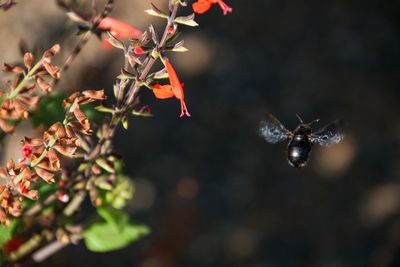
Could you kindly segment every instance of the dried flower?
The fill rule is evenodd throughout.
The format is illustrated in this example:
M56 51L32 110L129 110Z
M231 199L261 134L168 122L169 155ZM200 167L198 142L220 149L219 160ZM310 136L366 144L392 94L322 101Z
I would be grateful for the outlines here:
M35 80L37 84L42 90L45 93L51 92L52 88L50 84L46 79L46 76L50 76L55 79L59 79L61 74L59 68L51 63L52 57L60 51L60 45L55 45L43 53L42 58L34 66L34 58L31 52L25 53L23 60L26 70L25 72L23 67L10 65L5 63L1 71L14 73L16 77L12 83L7 93L4 89L0 89L0 128L5 132L9 134L13 133L14 127L11 121L25 120L29 117L29 112L36 108L41 95L35 92L36 84L30 82L30 80Z
M77 104L80 105L90 103L97 100L104 100L105 98L104 90L86 90L82 92L76 92L72 94L67 98L63 101L64 108L69 109L76 99L77 99Z
M80 104L89 103L96 100L104 99L104 90L99 91L89 90L81 93L75 93L64 101L64 105L67 110L66 117L63 123L58 122L52 125L48 130L44 132L42 138L30 138L26 137L22 142L22 146L21 150L22 158L17 165L12 159L8 161L6 170L0 167L0 222L4 224L9 224L8 214L18 218L22 212L21 200L25 197L32 199L38 199L38 191L31 189L31 185L38 182L40 178L49 183L55 183L55 176L62 168L59 153L68 157L74 157L77 151L80 147L80 134L89 134L92 132L90 124L86 116L80 109ZM60 200L67 201L64 195Z

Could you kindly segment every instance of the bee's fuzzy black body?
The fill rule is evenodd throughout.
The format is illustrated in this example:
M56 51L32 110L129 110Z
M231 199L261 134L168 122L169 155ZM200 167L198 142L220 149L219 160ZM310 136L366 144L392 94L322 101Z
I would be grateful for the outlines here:
M287 148L287 155L289 164L294 167L299 168L306 166L308 159L313 143L310 141L308 136L311 134L311 128L304 125L299 125L293 132L293 138L289 142Z
M328 125L322 129L316 132L312 132L311 124L318 121L318 119L310 123L306 124L299 118L301 123L295 130L291 132L284 127L273 115L269 114L266 120L261 121L260 131L260 135L264 137L268 143L277 143L285 140L289 140L287 148L287 156L289 164L293 167L298 168L306 167L313 144L316 143L320 145L327 146L334 143L338 143L343 139L343 134L339 126L340 122L336 121Z

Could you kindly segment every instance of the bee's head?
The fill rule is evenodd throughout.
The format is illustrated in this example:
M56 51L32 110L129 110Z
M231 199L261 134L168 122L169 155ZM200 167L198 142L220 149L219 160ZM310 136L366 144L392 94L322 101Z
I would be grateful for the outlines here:
M311 134L312 129L311 128L309 124L300 124L295 130L296 134L301 134L299 135L306 134Z

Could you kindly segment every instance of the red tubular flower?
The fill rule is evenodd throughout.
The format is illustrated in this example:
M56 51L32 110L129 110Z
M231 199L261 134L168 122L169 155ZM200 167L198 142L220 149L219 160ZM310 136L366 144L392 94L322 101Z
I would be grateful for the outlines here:
M184 116L185 115L189 117L190 117L190 114L187 108L186 104L184 100L184 96L183 85L180 81L173 66L170 64L169 59L165 57L163 60L163 62L166 68L166 70L169 76L170 84L172 87L172 91L175 97L180 100L181 106L181 112L180 117Z
M156 84L153 88L153 93L157 98L162 99L170 98L174 96L180 100L181 106L181 112L180 117L183 117L185 115L189 117L191 116L187 108L186 104L184 100L184 93L183 88L184 84L180 82L175 70L167 58L163 58L163 62L165 66L167 72L169 76L170 84L164 85Z
M110 31L111 33L116 39L129 38L139 39L142 35L141 31L128 24L124 22L113 18L107 17L103 19L100 21L98 28L106 31ZM106 40L103 40L103 46L110 48L112 46L108 39L104 39Z
M198 0L197 2L193 3L192 7L195 13L202 14L209 10L213 4L218 4L222 10L224 15L228 15L227 14L232 12L232 8L230 7L225 3L221 0Z

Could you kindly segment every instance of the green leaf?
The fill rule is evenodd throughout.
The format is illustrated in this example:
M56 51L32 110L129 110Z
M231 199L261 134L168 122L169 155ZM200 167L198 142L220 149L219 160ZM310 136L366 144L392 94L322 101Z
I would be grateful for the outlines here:
M17 225L16 220L12 220L8 226L6 226L2 224L0 224L0 247L2 247L4 243L5 243L10 240Z
M105 113L112 113L116 111L112 108L107 107L102 105L98 106L97 106L94 108L98 111Z
M123 166L121 160L116 157L112 156L109 156L108 159L109 161L113 162L114 166L114 168L117 174L122 174L123 172Z
M4 248L3 247L3 245L10 240L11 240L14 234L14 233L18 231L22 223L22 220L18 220L14 219L15 220L11 220L9 225L7 226L2 225L4 224L0 224L0 248ZM2 249L0 251L0 266L4 266L2 265L6 259L6 255L5 257L4 252Z
M122 68L121 70L121 74L117 76L117 79L123 80L136 79L136 78L135 74L128 71Z
M199 26L198 23L195 22L194 19L195 16L194 13L188 16L182 17L177 17L175 20L175 22L181 24L193 27Z
M116 78L122 80L124 80L135 79L135 77L130 75L123 74L119 74Z
M151 2L151 9L145 10L146 13L152 16L158 16L156 17L166 18L168 17L167 14L158 8L153 4Z
M95 181L94 182L97 187L104 190L108 191L113 190L114 187L112 182L110 181L109 176L110 175L102 175L104 176L100 176L96 177Z
M100 216L109 224L114 225L119 231L123 231L124 227L128 224L129 224L129 219L127 215L123 212L122 211L109 206L104 206L97 208L97 211Z
M111 32L107 31L107 33L109 37L108 41L115 47L120 49L125 50L124 44L115 37Z
M109 162L102 158L99 158L95 161L98 166L99 166L103 169L110 173L115 173L115 170L112 164L109 163Z
M164 67L162 70L161 68L161 70L154 73L153 75L153 79L168 79L169 77L168 73L166 71Z
M162 18L166 18L168 17L161 14L157 13L153 10L152 9L148 9L144 11L146 12L146 13L152 16L160 17Z
M129 125L129 119L128 121L127 117L123 117L121 121L122 124L125 130L127 130Z
M174 52L187 52L188 50L188 49L182 46L180 47L175 47L171 50Z
M132 113L132 115L142 117L153 117L153 115L149 112L145 112L137 111L133 110Z
M94 252L107 252L122 249L143 236L148 234L150 232L148 226L142 225L128 224L120 231L113 225L108 223L104 223L96 222L89 226L89 228L85 231L84 236L84 240L86 247L90 250Z

